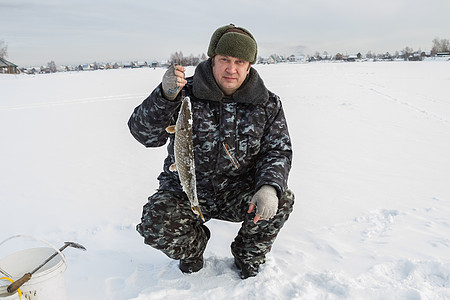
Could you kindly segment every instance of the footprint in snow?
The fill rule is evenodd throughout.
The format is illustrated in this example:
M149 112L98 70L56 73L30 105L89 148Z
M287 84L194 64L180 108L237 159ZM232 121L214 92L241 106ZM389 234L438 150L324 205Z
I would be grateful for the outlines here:
M391 227L394 222L394 220L400 213L396 210L392 210L383 209L371 211L368 215L359 217L355 219L355 222L362 224L364 224L366 228L363 232L363 240L371 239L376 237L383 236L389 231Z

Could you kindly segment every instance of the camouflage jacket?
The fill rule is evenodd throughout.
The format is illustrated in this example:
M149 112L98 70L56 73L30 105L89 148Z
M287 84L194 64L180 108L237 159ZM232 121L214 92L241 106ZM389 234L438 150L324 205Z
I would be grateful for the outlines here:
M191 99L193 115L193 137L197 184L198 199L211 197L230 188L249 187L256 191L262 185L269 184L276 188L279 196L285 191L292 160L292 150L290 138L281 102L278 96L267 90L257 71L251 67L249 75L239 90L230 98L224 95L213 78L210 59L197 66L194 76L187 78L187 84L183 89L183 94ZM168 101L162 95L161 83L140 106L136 107L128 123L132 135L141 143L147 147L158 147L164 145L169 140L167 157L164 163L164 169L158 178L162 190L182 191L177 172L170 171L169 166L174 163L173 135L167 133L164 129L175 123L180 105L181 93L175 101Z

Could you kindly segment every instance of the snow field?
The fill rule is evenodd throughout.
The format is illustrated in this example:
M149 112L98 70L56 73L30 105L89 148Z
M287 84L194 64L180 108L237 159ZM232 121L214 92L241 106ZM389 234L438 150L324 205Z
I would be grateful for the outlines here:
M294 147L294 162L288 186L297 194L294 211L279 236L258 277L241 281L234 266L229 247L240 225L215 220L206 223L213 233L205 253L205 268L196 274L182 275L176 263L145 244L135 230L147 197L155 191L166 148L146 149L132 138L125 123L131 113L161 80L164 69L142 69L50 74L33 76L0 76L0 159L1 241L18 233L38 236L58 245L71 239L85 246L88 252L68 250L65 255L69 263L66 273L67 289L71 299L419 299L445 299L450 297L450 176L450 66L448 62L379 62L373 63L336 63L255 65L269 89L282 98ZM17 249L40 245L30 241L15 240L0 246L0 258ZM193 74L193 68L188 68L188 75Z

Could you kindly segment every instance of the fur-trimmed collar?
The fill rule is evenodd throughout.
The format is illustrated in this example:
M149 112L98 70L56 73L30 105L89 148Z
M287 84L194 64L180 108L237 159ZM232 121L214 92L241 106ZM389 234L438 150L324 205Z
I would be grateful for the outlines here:
M225 96L215 81L212 70L211 58L199 64L196 69L193 78L193 92L194 96L200 99L216 101L221 101ZM263 81L255 69L252 66L246 79L241 86L231 97L235 101L240 103L257 104L263 104L267 102L269 97L269 93Z

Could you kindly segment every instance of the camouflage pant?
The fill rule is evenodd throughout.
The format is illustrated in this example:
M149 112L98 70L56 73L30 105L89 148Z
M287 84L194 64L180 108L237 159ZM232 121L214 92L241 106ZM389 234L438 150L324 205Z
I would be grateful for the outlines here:
M148 202L144 205L141 223L137 225L137 230L144 238L145 243L163 252L172 259L182 259L201 256L205 250L208 239L204 230L201 226L202 222L201 218L192 212L189 201L183 192L164 191L160 190L148 198ZM247 213L249 201L253 195L253 191L239 192L239 188L228 192L221 193L213 200L208 201L199 199L200 205L206 221L212 218L235 222L243 222L237 236L231 245L232 254L245 263L250 263L258 265L265 262L265 255L269 252L278 233L292 212L294 200L294 195L289 189L281 197L277 214L271 219L267 221L259 221L256 225L253 221L255 213Z

